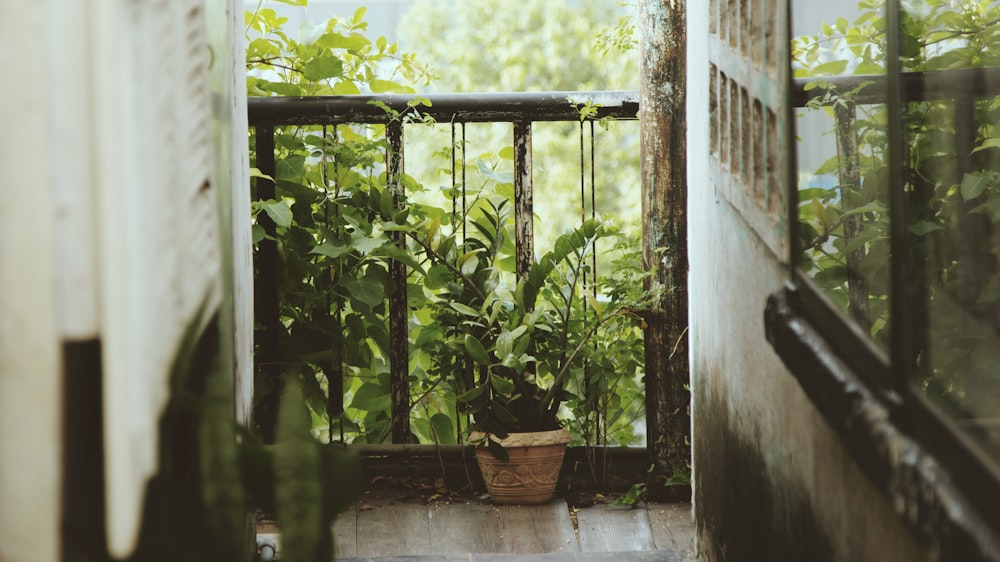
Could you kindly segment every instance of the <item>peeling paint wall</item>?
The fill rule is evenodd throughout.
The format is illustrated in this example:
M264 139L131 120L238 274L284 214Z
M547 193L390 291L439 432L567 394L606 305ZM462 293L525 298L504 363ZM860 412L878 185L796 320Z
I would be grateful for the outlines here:
M882 560L917 561L929 558L899 521L890 505L868 480L772 350L764 336L763 313L768 295L780 289L787 277L786 160L790 142L785 131L785 3L779 0L713 0L688 3L688 203L690 355L693 399L693 451L695 516L699 551L702 560Z

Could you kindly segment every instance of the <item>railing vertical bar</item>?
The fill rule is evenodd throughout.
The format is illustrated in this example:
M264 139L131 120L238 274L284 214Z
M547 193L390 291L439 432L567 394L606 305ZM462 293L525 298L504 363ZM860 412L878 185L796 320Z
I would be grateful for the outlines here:
M264 376L270 380L272 391L263 397L256 418L262 440L266 443L274 443L278 402L282 384L278 367L280 323L279 298L279 266L276 239L276 225L267 213L258 213L257 221L267 235L258 244L257 258L259 274L254 286L255 314L263 329L257 333L257 364ZM257 126L256 131L256 151L257 167L265 177L256 177L257 198L261 201L275 199L276 191L273 179L276 175L274 128L269 126Z
M390 376L391 420L391 439L394 444L406 443L410 441L410 399L408 375L408 344L406 267L401 261L391 260L389 266L389 275L392 285L389 296ZM386 125L386 135L390 148L387 155L387 188L392 191L394 206L397 209L401 208L403 195L403 124L397 120ZM389 235L400 246L406 242L400 232L393 232Z
M594 121L589 121L590 129L590 198L591 219L596 219L596 182L595 135ZM592 270L595 280L597 279L597 264L596 257L597 253L595 248L592 254ZM596 283L593 288L595 298L597 294Z
M452 232L457 232L458 210L458 198L459 186L457 162L456 128L455 115L453 115L450 125L451 138L450 155L451 159L452 215ZM456 442L461 444L463 431L463 406L457 399L455 403L456 425ZM464 178L461 189L463 213L463 240L464 238L464 209L465 201ZM463 365L456 363L453 367L460 372L468 372ZM464 147L463 149L463 177L464 175ZM464 123L462 123L463 131L463 147L464 145ZM468 389L469 382L467 378L465 381Z
M453 119L450 124L451 142L450 149L451 171L451 183L452 225L456 224L458 215L457 206L457 190L458 184L456 172L457 172L456 163L456 129L453 115Z
M516 272L522 278L526 278L534 259L533 244L533 198L532 175L532 123L528 121L518 121L513 124L515 176L514 180L515 200L515 222Z
M584 123L582 120L579 124L579 159L580 181L580 194L581 216L581 225L586 221L586 212L585 167L585 158Z
M327 385L328 442L334 442L334 421L338 421L341 442L345 441L343 424L344 412L343 396L344 380L344 348L342 311L344 303L340 297L334 297L332 304L328 296L326 313L330 315L332 307L333 323L341 329L331 342L331 358L329 363L324 369ZM328 126L324 125L322 131L323 145L321 166L324 194L324 217L327 227L330 228L330 211L332 207L334 217L339 217L339 208L334 201L339 193L339 181L336 171L336 155L333 160L334 170L333 178L334 190L334 198L332 202L329 190L330 184L327 139L331 137L335 155L338 141L336 124L329 132Z
M466 175L467 165L466 142L466 126L464 122L461 125L461 150L462 178L461 185L462 207L462 240L464 244L466 237L466 221L468 214L467 204Z

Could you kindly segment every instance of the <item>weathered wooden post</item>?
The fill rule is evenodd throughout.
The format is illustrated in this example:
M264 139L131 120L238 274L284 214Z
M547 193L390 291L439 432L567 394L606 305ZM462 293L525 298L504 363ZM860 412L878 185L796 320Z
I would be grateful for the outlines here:
M688 272L686 204L687 200L685 95L686 33L684 0L642 0L639 5L640 87L640 122L644 268L655 268L655 275L648 279L646 289L659 293L648 314L648 328L645 334L647 445L652 465L648 483L651 498L667 500L686 499L690 494L689 486L667 486L668 479L687 468L690 457L689 440L690 434L689 391L685 388L689 380L689 364L687 338L688 314L687 276Z

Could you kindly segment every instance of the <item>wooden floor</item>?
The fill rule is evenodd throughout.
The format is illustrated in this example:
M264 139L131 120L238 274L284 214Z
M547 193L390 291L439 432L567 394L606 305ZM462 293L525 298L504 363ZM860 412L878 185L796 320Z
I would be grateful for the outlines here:
M693 533L690 504L648 504L632 509L600 504L582 508L570 508L562 498L542 506L498 506L474 500L423 503L382 501L365 503L339 517L333 527L338 559L351 560L509 560L544 560L548 561L611 560L622 562L637 560L693 561ZM258 528L258 544L274 544L280 559L277 529L265 525Z

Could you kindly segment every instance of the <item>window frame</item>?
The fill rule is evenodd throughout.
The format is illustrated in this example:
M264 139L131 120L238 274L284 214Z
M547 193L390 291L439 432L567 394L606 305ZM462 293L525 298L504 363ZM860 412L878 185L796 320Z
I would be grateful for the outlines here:
M852 425L860 420L836 408L858 408L857 396L850 397L852 383L863 385L862 394L875 400L902 435L909 438L948 474L947 483L933 478L933 470L924 475L928 491L951 486L981 517L980 521L1000 522L1000 460L994 459L972 437L939 409L918 386L914 350L915 332L906 295L911 295L911 263L895 256L911 256L904 201L903 131L905 102L902 84L906 78L900 65L900 0L885 0L887 55L885 98L888 116L889 213L890 221L889 347L883 350L799 268L802 245L798 233L799 211L797 150L789 151L787 172L789 272L788 286L769 300L765 323L771 344L821 412L847 441L863 469L875 483L891 489L885 490L917 533L932 540L948 534L933 519L947 520L949 529L965 529L957 536L973 541L984 529L955 520L963 515L949 512L941 493L934 497L908 497L892 482L895 467L885 451L868 450ZM802 94L801 82L788 73L787 136L794 145L796 137L795 113ZM790 47L792 14L796 0L787 3L786 49ZM998 531L987 524L985 532L997 539ZM816 345L809 345L811 336L822 340ZM834 362L823 356L828 352L834 356ZM839 379L839 385L831 385L832 379Z

